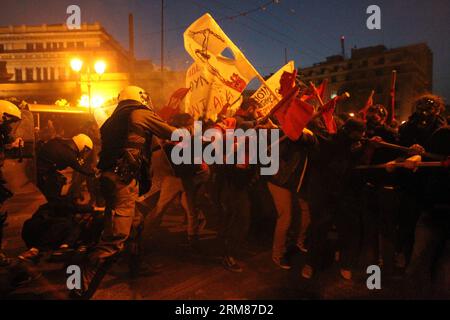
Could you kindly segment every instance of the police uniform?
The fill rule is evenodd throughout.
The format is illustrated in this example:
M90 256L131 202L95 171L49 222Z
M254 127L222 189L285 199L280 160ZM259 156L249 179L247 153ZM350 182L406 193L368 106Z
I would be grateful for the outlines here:
M0 100L0 169L2 168L4 162L6 145L12 143L14 139L11 135L12 128L11 124L20 120L21 120L21 111L13 103L4 100ZM6 222L7 215L6 212L0 212L0 266L5 266L9 264L10 260L2 251L2 247L3 227ZM0 170L0 206L9 198L13 195L4 185L6 183L3 179L2 174Z
M135 202L140 194L146 193L150 188L150 177L148 173L150 166L152 137L155 135L163 139L170 139L172 132L176 129L165 122L154 112L152 108L133 100L125 100L120 102L116 109L103 125L100 130L101 138L101 149L98 167L101 171L100 183L106 206L105 211L105 228L100 241L90 254L87 262L83 267L83 290L72 292L77 298L86 298L93 294L96 288L107 269L119 252L123 251L125 243L128 238L136 238L142 230L142 216L135 208Z
M98 167L102 172L101 183L102 192L106 202L106 223L102 240L96 249L103 252L102 257L110 256L122 250L125 241L130 234L132 225L139 227L142 221L142 216L135 213L135 202L138 196L148 191L150 178L148 171L150 167L151 143L153 134L163 139L170 139L172 133L175 129L162 120L153 110L146 106L137 104L132 101L125 102L119 105L112 115L101 128L101 149Z
M63 170L69 167L81 173L89 176L93 176L94 172L85 167L83 160L79 158L79 154L75 142L71 139L54 138L48 141L39 149L37 157L37 175L38 177L37 186L49 202L59 200L61 199L61 191L66 182L66 178L58 170Z

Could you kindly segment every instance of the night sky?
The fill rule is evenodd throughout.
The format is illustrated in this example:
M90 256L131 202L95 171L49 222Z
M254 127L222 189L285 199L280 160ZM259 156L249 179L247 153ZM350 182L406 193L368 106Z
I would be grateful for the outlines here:
M347 54L353 46L362 47L383 44L390 48L421 42L427 42L434 54L434 92L442 95L450 102L450 0L322 0L280 0L278 4L270 4L263 10L233 19L226 18L256 8L270 0L165 0L165 27L166 31L165 58L167 65L173 69L180 70L188 66L190 59L184 50L182 34L186 26L206 12L210 12L215 19L225 19L219 23L232 40L243 50L247 57L263 75L276 71L284 62L284 48L287 48L288 58L295 60L297 66L304 67L323 60L328 56L340 53L340 35L346 35ZM66 9L68 5L75 4L80 5L82 12L82 22L99 22L119 41L126 47L128 46L128 12L135 14L136 42L136 53L139 58L151 59L155 64L160 64L160 30L161 0L0 0L0 25L40 24L62 23L67 19ZM381 7L382 27L380 31L367 30L366 25L366 8L372 4L376 4Z

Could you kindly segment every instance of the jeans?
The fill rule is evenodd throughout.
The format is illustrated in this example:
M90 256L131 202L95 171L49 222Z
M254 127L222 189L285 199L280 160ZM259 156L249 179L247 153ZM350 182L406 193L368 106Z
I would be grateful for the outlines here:
M272 250L272 257L275 259L281 259L286 254L288 233L291 226L293 206L293 198L296 197L289 189L283 188L269 182L268 183L268 187L273 199L277 212L277 218L274 235ZM305 239L310 220L309 207L306 201L299 199L299 204L301 211L301 227L298 234L297 244L303 243Z

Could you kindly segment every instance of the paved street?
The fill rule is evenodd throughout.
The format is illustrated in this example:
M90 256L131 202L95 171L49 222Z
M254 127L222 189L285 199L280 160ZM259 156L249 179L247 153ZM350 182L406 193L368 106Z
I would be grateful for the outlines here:
M293 257L294 267L290 272L275 268L270 258L270 238L256 245L254 240L245 249L242 258L245 270L239 274L229 272L222 267L215 251L216 246L215 233L207 226L202 235L200 251L193 251L186 245L182 210L174 206L164 218L161 228L152 233L145 231L145 261L151 270L134 280L129 278L126 258L121 259L108 273L93 299L353 299L401 298L397 282L383 281L383 290L369 291L365 286L365 279L359 274L352 283L339 278L337 266L318 276L317 281L305 281L300 278L300 267L303 257L299 254ZM65 285L66 277L63 264L47 262L45 257L38 266L28 266L29 271L40 275L34 282L19 288L11 288L8 284L11 270L0 269L0 297L11 299L68 299L68 291ZM3 247L9 256L14 257L26 249L20 235L22 223L43 203L43 199L32 185L28 185L5 204L10 214Z

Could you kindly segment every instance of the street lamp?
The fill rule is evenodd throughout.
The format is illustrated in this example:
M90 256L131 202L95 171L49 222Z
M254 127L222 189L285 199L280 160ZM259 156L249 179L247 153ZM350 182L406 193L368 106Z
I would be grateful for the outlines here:
M82 68L83 64L83 61L77 58L73 58L75 59L72 59L70 65L71 63L71 66L72 70L73 70L78 73Z
M105 71L106 67L106 63L104 61L100 60L95 63L94 68L96 72L98 75L102 75Z
M88 95L88 99L89 113L91 113L91 103L92 105L91 98L91 83L92 79L91 74L91 67L89 64L87 67L87 75ZM94 69L96 73L99 77L104 74L104 73L106 69L106 65L105 61L101 60L97 60L94 64ZM70 63L72 70L78 73L82 70L83 65L83 61L78 58L73 58ZM80 78L80 83L81 81L81 76Z

